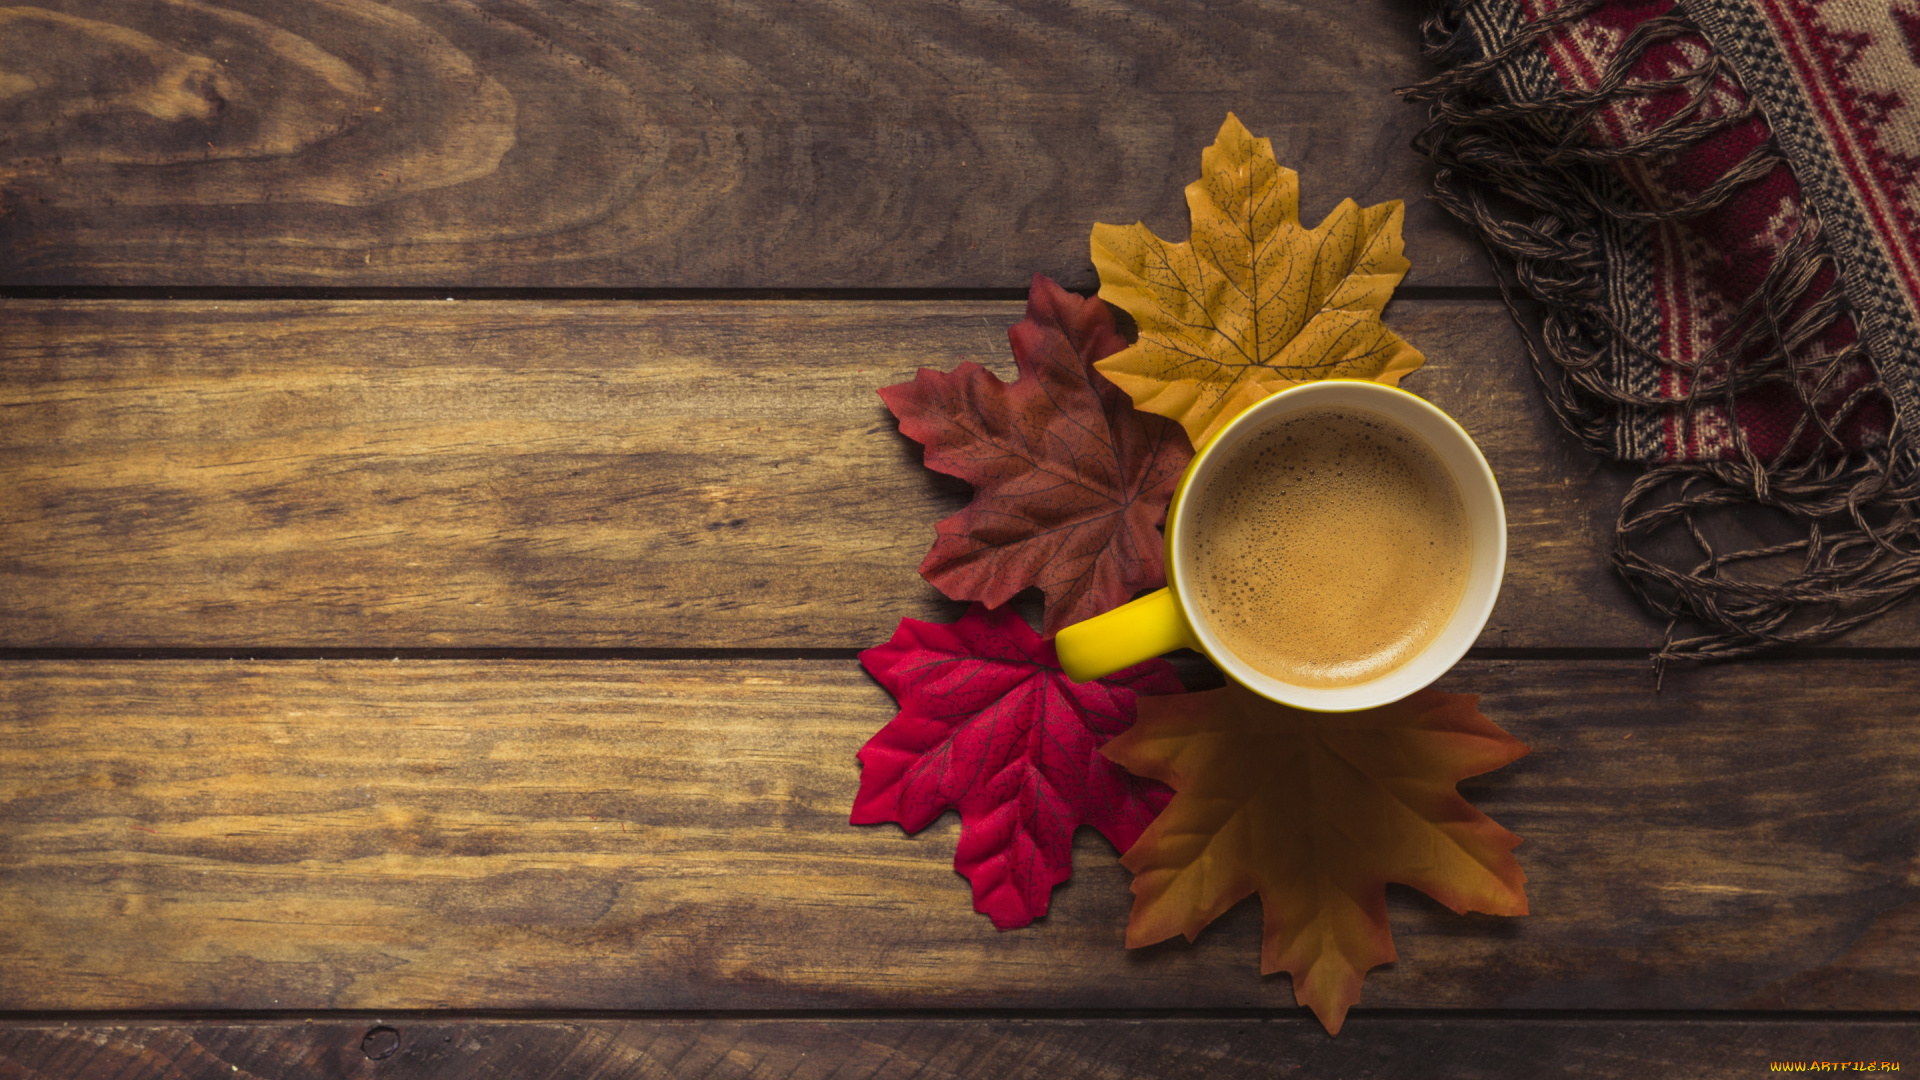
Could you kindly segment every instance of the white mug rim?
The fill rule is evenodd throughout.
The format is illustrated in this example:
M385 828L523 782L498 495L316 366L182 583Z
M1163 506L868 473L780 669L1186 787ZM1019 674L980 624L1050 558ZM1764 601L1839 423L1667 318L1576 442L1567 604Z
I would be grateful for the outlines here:
M1497 482L1478 447L1457 422L1426 400L1395 386L1363 380L1325 380L1291 386L1250 406L1221 429L1196 456L1175 497L1168 536L1168 577L1188 624L1204 651L1235 681L1272 701L1312 711L1348 712L1396 702L1431 684L1459 661L1478 638L1492 612L1504 574L1507 524ZM1184 513L1185 500L1230 456L1227 452L1284 416L1309 409L1343 407L1377 415L1422 441L1442 462L1465 500L1473 553L1466 590L1448 623L1421 652L1375 679L1340 687L1307 687L1281 680L1257 670L1226 648L1202 618L1185 569L1190 559L1191 515Z

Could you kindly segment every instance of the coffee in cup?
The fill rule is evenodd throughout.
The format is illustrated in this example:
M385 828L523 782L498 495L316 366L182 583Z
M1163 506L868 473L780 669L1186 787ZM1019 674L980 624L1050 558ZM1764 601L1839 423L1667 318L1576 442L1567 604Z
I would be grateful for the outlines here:
M1366 682L1404 663L1433 641L1457 609L1469 575L1472 547L1462 494L1435 453L1401 428L1353 408L1322 408L1293 413L1261 431L1186 498L1194 530L1192 588L1200 616L1232 653L1266 675L1303 687L1336 687Z
M1466 654L1490 616L1503 575L1506 551L1505 514L1492 472L1464 429L1431 404L1399 388L1360 380L1328 380L1292 386L1246 408L1198 450L1169 505L1166 529L1168 587L1061 630L1054 641L1063 669L1074 680L1085 681L1182 647L1210 656L1229 678L1274 701L1314 711L1354 711L1398 701L1432 682Z

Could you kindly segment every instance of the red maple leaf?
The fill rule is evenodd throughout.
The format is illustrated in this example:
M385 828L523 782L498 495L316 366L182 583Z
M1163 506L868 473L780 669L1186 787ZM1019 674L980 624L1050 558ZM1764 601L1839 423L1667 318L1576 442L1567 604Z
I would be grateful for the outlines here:
M887 644L860 653L861 664L900 702L900 712L857 753L864 769L850 820L856 825L894 821L913 833L951 806L963 822L954 867L972 883L975 908L1004 930L1024 925L1047 912L1052 888L1071 876L1071 837L1081 824L1091 824L1124 853L1172 796L1163 784L1134 776L1100 755L1098 748L1133 725L1136 694L1179 694L1184 689L1167 661L1154 659L1089 683L1074 683L1060 671L1054 649L1009 608L990 611L975 603L961 619L949 626L904 619Z
M939 524L936 542L919 569L924 578L951 598L1001 606L1023 588L1037 585L1045 594L1045 634L1120 605L1140 590L1164 585L1163 539L1157 528L1192 451L1179 424L1135 409L1129 396L1093 368L1093 362L1126 348L1104 301L1076 297L1042 275L1034 275L1025 319L1008 331L1020 377L1010 385L971 361L948 374L921 368L914 381L879 390L904 434L925 446L926 467L963 479L976 489L969 506Z

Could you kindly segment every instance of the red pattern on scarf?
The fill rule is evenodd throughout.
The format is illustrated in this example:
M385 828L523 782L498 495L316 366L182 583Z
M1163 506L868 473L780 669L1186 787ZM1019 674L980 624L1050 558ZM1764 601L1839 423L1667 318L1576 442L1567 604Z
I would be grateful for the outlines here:
M1666 461L1736 460L1742 456L1734 433L1736 425L1761 461L1801 458L1815 451L1820 437L1809 425L1793 440L1794 425L1806 414L1799 391L1782 381L1743 390L1729 402L1717 393L1684 406L1699 381L1710 386L1728 375L1728 366L1761 364L1776 352L1770 340L1731 358L1712 359L1717 345L1742 332L1741 307L1759 293L1789 240L1814 224L1798 183L1782 163L1703 214L1649 222L1644 229L1659 317L1659 396L1674 404L1663 413ZM1771 137L1765 120L1757 114L1712 133L1682 150L1619 162L1614 168L1647 209L1663 214L1688 205ZM1563 88L1592 91L1638 26L1674 11L1675 0L1639 0L1611 5L1546 35L1544 51ZM1696 88L1680 86L1619 98L1599 110L1585 132L1594 145L1616 149L1659 132L1695 100ZM1695 69L1714 51L1704 37L1696 34L1664 39L1643 51L1631 70L1630 83L1655 83ZM1824 390L1805 377L1801 383L1829 420L1846 398L1876 375L1863 356L1831 374ZM1883 444L1892 417L1877 398L1852 414L1837 433L1848 450ZM1685 125L1704 127L1745 110L1749 97L1722 73ZM1854 343L1859 333L1851 317L1841 317L1819 335L1791 350L1795 367L1814 365ZM1831 263L1820 271L1788 320L1823 300L1838 284ZM1524 16L1536 22L1564 6L1561 0L1522 0Z

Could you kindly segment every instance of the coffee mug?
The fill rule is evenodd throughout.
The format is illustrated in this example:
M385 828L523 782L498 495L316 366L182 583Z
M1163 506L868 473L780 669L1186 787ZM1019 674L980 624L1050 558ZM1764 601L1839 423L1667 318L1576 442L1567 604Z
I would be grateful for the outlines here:
M1166 527L1168 587L1060 631L1054 642L1064 670L1075 681L1087 681L1175 649L1192 647L1210 657L1227 676L1270 700L1312 711L1349 712L1395 702L1434 682L1472 647L1492 611L1503 575L1506 551L1505 511L1492 472L1468 435L1446 414L1410 392L1372 381L1328 380L1291 386L1245 409L1194 456L1170 502Z

